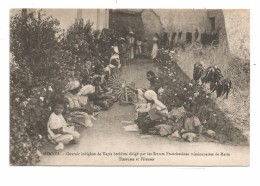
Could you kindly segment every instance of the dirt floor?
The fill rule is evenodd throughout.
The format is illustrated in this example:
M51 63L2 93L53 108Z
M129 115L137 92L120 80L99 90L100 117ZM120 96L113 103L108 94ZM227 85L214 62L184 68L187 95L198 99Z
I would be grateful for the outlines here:
M122 128L130 124L121 121L134 120L136 116L133 105L118 105L117 103L109 110L100 112L98 119L91 128L77 128L81 134L80 144L70 145L66 146L63 151L56 152L53 145L48 145L43 151L43 155L39 165L111 165L151 165L159 165L200 166L211 166L218 165L227 166L242 165L246 166L249 165L249 146L236 146L219 144L211 142L197 142L193 143L173 141L166 137L141 135L139 132L127 132ZM135 82L137 87L148 87L148 83L146 79L146 71L154 69L151 61L147 60L138 60L130 66L124 67L123 72L123 77L129 82Z

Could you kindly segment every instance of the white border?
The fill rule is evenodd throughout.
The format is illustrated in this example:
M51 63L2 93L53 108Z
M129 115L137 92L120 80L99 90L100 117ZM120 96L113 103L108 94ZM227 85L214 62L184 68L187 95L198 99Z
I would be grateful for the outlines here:
M160 0L153 2L146 0L131 0L127 1L119 0L93 0L89 1L83 0L73 0L69 1L63 0L46 0L42 1L28 0L12 0L7 3L0 5L1 14L0 19L0 30L1 72L0 85L2 86L1 93L1 105L0 152L0 158L1 180L2 184L15 185L74 185L102 185L178 185L176 184L185 185L258 185L260 179L256 179L259 173L260 158L259 147L259 136L260 126L257 107L259 102L259 83L260 79L259 62L259 44L256 43L260 41L259 36L260 32L257 19L259 15L260 10L258 10L259 1L255 0L219 0L215 1L197 0L190 0L174 1ZM98 167L27 167L9 167L9 99L9 67L8 63L9 59L9 8L30 8L128 8L200 8L214 8L251 9L251 92L251 151L251 156L250 167L244 168L239 167L227 168L220 168L214 167L204 168L156 167L158 168L144 167L140 168L126 167L119 168L109 167L102 168Z

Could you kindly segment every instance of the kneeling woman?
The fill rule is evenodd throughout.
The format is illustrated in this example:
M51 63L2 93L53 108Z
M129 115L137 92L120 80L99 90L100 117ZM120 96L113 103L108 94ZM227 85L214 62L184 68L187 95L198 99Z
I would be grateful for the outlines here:
M143 134L148 133L150 129L154 127L155 125L160 124L168 118L168 111L166 107L162 102L157 99L157 94L152 90L148 90L144 93L144 97L148 103L146 109L142 109L142 111L138 113L138 117L136 121L139 128Z
M114 97L102 91L101 84L101 78L100 76L97 76L93 77L93 85L95 88L95 92L93 94L89 95L89 99L94 102L93 103L93 104L101 107L103 111L104 110L107 110L113 105L114 101Z
M69 82L66 87L67 91L67 92L65 95L66 99L67 98L69 106L69 116L70 116L68 121L72 123L74 123L85 126L86 127L92 127L93 125L92 118L93 120L92 113L93 115L93 110L88 101L86 97L78 95L80 89L81 88L80 85L79 81L76 80ZM94 91L95 90L91 91L94 92Z

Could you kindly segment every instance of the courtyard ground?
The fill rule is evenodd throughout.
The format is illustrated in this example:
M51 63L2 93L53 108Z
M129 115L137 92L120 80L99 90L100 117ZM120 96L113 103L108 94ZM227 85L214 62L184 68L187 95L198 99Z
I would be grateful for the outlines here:
M216 165L229 166L240 164L245 166L249 165L249 146L236 146L228 144L222 144L211 142L197 142L193 143L173 141L166 137L142 135L138 132L126 132L123 127L129 125L126 121L134 120L136 116L133 105L119 105L117 102L109 111L101 111L92 128L77 128L81 134L80 144L70 145L66 146L63 151L55 152L54 145L49 145L44 148L42 158L39 165L93 165L106 165L110 166L133 165L157 165L202 166L212 166ZM128 66L123 68L123 78L130 82L135 82L137 87L148 87L148 82L146 79L146 72L154 69L152 62L148 60L139 60Z

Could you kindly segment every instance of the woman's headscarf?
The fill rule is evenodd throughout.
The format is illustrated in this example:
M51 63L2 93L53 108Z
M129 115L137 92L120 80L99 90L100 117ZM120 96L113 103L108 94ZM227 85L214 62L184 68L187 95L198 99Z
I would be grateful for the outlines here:
M85 86L81 88L79 92L76 94L80 96L85 96L89 94L93 94L95 91L95 87L92 85L85 85Z
M154 102L157 106L161 107L161 109L167 108L166 107L162 102L158 100L157 95L153 90L148 90L144 93L144 97L148 100L150 101L154 101Z
M72 80L74 81L70 81L66 86L65 89L68 91L70 91L75 89L79 87L80 86L80 82L77 80Z

